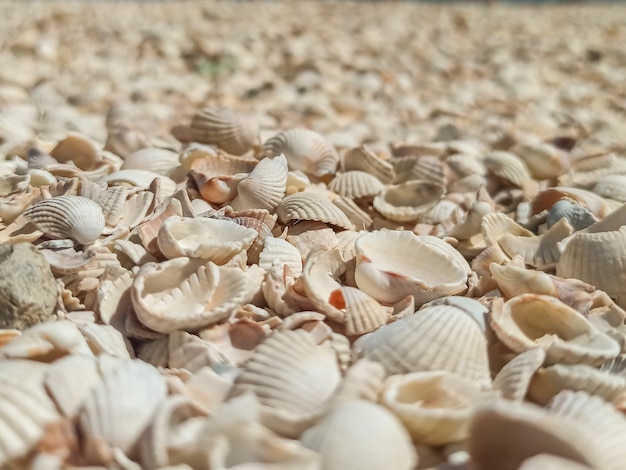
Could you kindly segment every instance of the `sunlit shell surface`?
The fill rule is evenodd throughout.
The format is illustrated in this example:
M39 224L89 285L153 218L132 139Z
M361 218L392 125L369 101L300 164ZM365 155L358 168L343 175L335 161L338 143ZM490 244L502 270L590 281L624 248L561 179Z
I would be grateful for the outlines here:
M210 144L214 144L228 152L234 155L242 155L258 143L258 137L259 129L258 124L253 118L237 114L231 110L227 109L221 109L217 110L209 109L205 109L195 115L191 123L190 130L190 135L191 139L197 142Z

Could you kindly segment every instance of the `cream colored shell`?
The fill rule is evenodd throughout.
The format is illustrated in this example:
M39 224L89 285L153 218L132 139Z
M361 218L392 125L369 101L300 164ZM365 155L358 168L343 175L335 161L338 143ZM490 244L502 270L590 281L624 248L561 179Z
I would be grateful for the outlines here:
M295 221L303 220L318 221L331 225L346 229L351 229L353 225L344 213L327 199L319 194L310 192L301 192L285 197L281 202L276 209L276 213L282 223L286 224Z
M398 222L403 222L414 221L434 207L438 203L445 193L445 188L441 185L424 180L412 180L398 185L389 186L376 196L373 203L375 209L387 219Z
M374 196L381 192L385 187L378 178L366 172L353 170L343 173L338 173L329 185L329 189L340 195L351 199Z
M257 122L251 117L238 114L228 109L223 108L215 110L211 109L205 109L197 113L193 118L190 127L190 136L193 141L209 144L213 144L234 155L241 155L252 149L258 142L259 136L259 127Z
M265 158L260 161L247 177L240 181L237 185L237 195L230 204L235 211L256 208L265 209L272 213L276 207L282 200L285 193L287 180L287 160L283 154L273 158Z

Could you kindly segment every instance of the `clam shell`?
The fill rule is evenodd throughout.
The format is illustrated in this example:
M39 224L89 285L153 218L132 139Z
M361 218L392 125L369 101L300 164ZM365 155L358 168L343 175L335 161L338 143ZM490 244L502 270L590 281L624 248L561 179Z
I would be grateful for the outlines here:
M156 148L144 148L130 154L125 158L120 170L132 169L145 170L153 172L167 177L171 170L179 166L179 154L168 149Z
M204 326L218 322L230 316L244 301L248 293L247 288L248 280L243 271L237 268L218 267L213 263L181 257L157 264L149 263L141 267L135 278L131 290L132 303L139 319L143 324L156 331L166 333L181 329L198 329Z
M50 155L56 159L60 163L65 163L69 161L73 162L76 166L82 170L90 170L94 168L102 158L101 154L95 143L83 135L75 132L69 132L67 137L58 142L56 146L50 151Z
M353 225L344 213L327 199L319 194L307 192L298 193L285 197L276 209L276 213L283 224L287 224L293 221L300 220L319 221L331 225L346 229L352 229Z
M364 359L359 359L345 371L345 375L338 389L333 398L333 402L335 405L342 402L360 399L376 402L381 391L386 373L384 368L380 363Z
M24 216L38 227L45 234L53 238L70 238L80 244L90 244L99 238L105 228L105 219L101 207L92 200L79 196L67 195L56 197L36 203L24 212Z
M287 177L287 161L284 155L282 155L272 158L266 158L262 159L246 178L240 181L237 185L237 195L233 200L231 205L234 210L241 210L255 208L265 209L272 213L283 198L286 189Z
M376 231L361 236L355 243L357 261L355 275L357 286L377 301L392 304L397 302L409 295L414 296L417 305L448 295L458 294L465 290L470 268L464 258L453 248L438 238L426 235L418 236L408 231ZM430 270L430 266L438 266L437 270Z
M384 184L390 183L395 177L395 173L392 165L387 161L380 158L370 150L367 146L363 146L354 148L348 151L343 155L342 162L342 170L347 172L350 171L362 171L375 177Z
M522 188L532 178L528 168L522 160L512 153L501 151L497 151L488 155L483 161L488 171L517 187Z
M530 141L528 142L520 142L513 146L509 151L521 159L529 169L533 178L540 179L546 179L555 178L569 171L570 167L570 163L568 154L562 150L550 144L539 141L535 142Z
M494 379L493 384L493 389L499 392L504 399L515 401L522 401L526 395L533 375L542 365L545 359L546 352L541 348L533 348L518 355L503 367L498 373Z
M322 468L329 470L344 470L348 468L357 468L363 470L378 470L382 468L391 468L399 470L410 470L416 467L418 458L406 431L396 417L381 406L362 400L353 400L341 404L334 409L319 423L304 433L300 441L307 447L319 453L322 458Z
M336 307L340 309L345 310L344 319L346 329L345 331L348 336L359 336L373 331L386 324L390 317L393 309L390 307L385 307L359 289L348 286L342 286L341 288L332 292L330 302Z
M622 174L611 174L604 176L597 182L592 191L597 194L603 197L622 202L626 202L626 175Z
M602 218L612 211L606 200L594 193L580 188L564 187L553 187L544 190L538 193L531 202L531 210L532 214L536 214L544 210L549 210L553 204L560 200L567 198L588 209L595 217Z
M317 419L323 411L322 407L331 396L339 384L341 376L335 355L330 349L316 345L312 335L302 330L274 332L256 348L254 356L246 363L233 388L231 395L237 396L247 392L253 392L260 401L262 422L272 430L289 437L297 436Z
M211 261L219 265L223 265L240 252L248 249L259 233L255 230L245 227L227 219L197 218L180 217L172 216L165 220L158 233L157 239L160 251L169 259L180 257L198 258Z
M441 371L417 372L389 377L385 382L381 396L381 403L400 419L415 442L436 446L466 439L468 436L470 419L475 407L482 399L480 390L471 383L457 375Z
M382 327L374 332L364 336L356 341L353 348L355 354L382 363L389 374L401 374L424 371L446 371L456 373L480 387L491 384L487 354L487 344L485 335L478 322L465 308L455 305L434 305L420 310L414 314Z
M213 144L234 155L241 155L252 149L258 143L259 135L259 126L255 119L248 116L238 114L228 109L204 109L196 114L193 118L189 129L191 139L196 142L208 144Z
M352 199L357 198L374 196L381 192L386 187L376 177L368 173L361 171L350 171L337 174L333 180L329 183L329 189L344 197Z
M272 156L285 154L290 170L300 170L310 176L321 178L335 173L339 159L338 155L333 146L329 143L319 134L311 130L300 128L296 128L283 131L266 141L263 145L263 155Z
M500 340L515 352L522 352L539 346L546 351L546 365L558 363L598 365L619 354L620 347L617 342L599 331L582 315L553 297L535 294L522 294L504 303L500 298L493 302L489 318L490 324Z
M298 277L302 274L303 264L300 252L295 247L285 240L278 238L271 237L266 239L264 249L259 256L259 266L267 271L271 269L272 265L276 263L280 266L284 265L288 265L294 277Z
M394 185L411 180L425 180L445 186L445 177L443 163L435 156L422 156L420 157L410 156L395 158L391 160L396 176L393 181Z
M445 192L445 188L438 184L423 180L413 180L411 181L388 187L375 197L373 204L375 209L387 219L398 222L405 222L417 220L422 215L434 207L437 202L442 198Z
M344 323L345 310L341 309L346 306L338 299L343 300L340 293L341 285L339 281L340 276L345 272L346 266L337 247L329 251L323 247L319 247L313 249L309 254L303 269L303 277L305 291L312 304L320 311L326 314L329 319L342 323ZM338 294L339 299L336 298Z
M94 356L76 354L59 359L47 370L45 378L45 385L48 392L63 415L70 418L76 417L86 399L100 382L101 378L97 360Z
M165 399L167 393L165 381L155 367L138 360L124 361L116 367L103 374L101 384L95 388L87 399L78 417L87 448L104 444L119 448L128 455L132 453L141 435L148 426L158 408Z

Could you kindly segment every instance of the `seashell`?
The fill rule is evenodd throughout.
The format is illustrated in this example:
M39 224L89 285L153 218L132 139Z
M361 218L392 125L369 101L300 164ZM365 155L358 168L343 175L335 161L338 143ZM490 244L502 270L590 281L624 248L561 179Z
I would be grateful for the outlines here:
M322 458L322 468L329 470L343 470L349 468L358 468L363 470L389 468L400 470L409 470L417 467L418 459L407 432L395 416L379 405L363 400L353 400L341 404L335 408L319 423L305 432L301 439L303 445L319 453Z
M598 365L619 354L620 347L615 341L592 326L585 317L553 297L535 294L521 294L504 303L501 299L494 299L489 317L490 325L500 340L512 350L519 353L538 346L546 351L545 363L549 365L557 363Z
M537 214L544 210L548 210L558 201L564 199L570 200L582 206L590 211L595 217L602 218L612 211L609 204L601 197L593 192L578 188L564 187L552 187L539 192L531 202L531 210L532 214Z
M625 289L626 275L626 226L615 231L591 233L577 232L570 238L562 253L556 266L556 275L563 278L575 278L590 284L614 297L620 306L626 305Z
M341 275L345 272L346 267L338 248L328 250L323 247L317 247L310 252L307 258L303 271L303 278L304 286L307 296L316 309L322 312L330 319L344 324L345 318L345 310L342 310L345 306L342 301L343 299L340 292L341 286L339 279Z
M298 193L285 197L276 209L276 213L283 224L287 224L291 222L300 220L317 221L349 230L353 228L352 224L344 213L327 199L315 193L309 192Z
M228 317L243 303L247 294L247 278L244 272L237 268L218 267L214 263L182 257L157 264L149 263L141 267L135 278L131 290L132 303L139 320L154 331L168 333L176 330L195 329L218 322Z
M570 167L570 163L568 154L560 149L548 143L527 141L528 142L519 142L508 150L521 159L526 165L535 179L546 179L555 178L569 171Z
M60 163L73 162L80 170L91 170L95 168L102 158L100 151L92 141L82 134L74 132L69 132L67 137L59 141L55 147L50 151L50 155Z
M470 209L462 220L458 221L454 226L446 235L461 240L468 240L475 235L481 233L481 225L484 216L493 212L494 208L492 203L485 201L477 201Z
M446 176L444 172L444 168L442 163L437 156L422 156L418 157L412 156L396 158L391 160L396 176L393 181L394 184L399 184L411 180L426 180L441 185L445 185Z
M620 393L626 389L626 377L607 373L586 365L572 365L556 364L549 367L539 369L532 378L528 391L529 398L538 404L545 405L559 393L563 390L584 391L589 394L599 396L608 401L615 399Z
M445 162L461 180L465 177L476 175L477 176L482 176L486 174L487 170L482 160L469 154L457 153L445 157Z
M626 202L626 190L625 186L626 182L626 175L622 174L609 174L600 178L600 179L593 188L592 191L602 197L622 202Z
M24 212L24 216L33 223L43 232L50 237L59 239L70 238L78 243L87 245L92 243L99 238L105 228L105 220L102 210L98 204L91 200L80 196L66 195L68 196L59 196L36 203Z
M80 330L86 339L90 348L95 354L99 355L104 353L114 357L118 357L124 359L131 359L134 355L132 346L128 339L117 329L110 325L103 325L92 323L88 323L80 326Z
M353 287L344 286L332 292L329 301L333 306L341 310L345 310L343 321L345 323L346 335L351 336L359 336L371 332L387 323L393 309L390 307L384 307L372 298L360 290Z
M107 138L105 144L105 150L113 153L125 159L133 153L141 150L150 146L150 143L145 133L135 127L134 125L125 123L120 120L112 124L107 126Z
M238 114L228 109L223 108L221 109L205 109L197 113L193 118L189 129L191 140L201 143L215 145L227 152L234 155L242 155L252 149L258 144L259 136L259 126L255 119L249 116Z
M294 277L299 277L302 273L303 265L300 253L295 247L285 240L278 238L271 237L266 239L264 249L259 256L259 266L267 271L271 269L272 265L276 263L280 266L288 265Z
M374 176L368 173L361 171L354 170L343 173L338 173L329 185L329 189L344 197L352 199L358 198L375 196L383 190L385 186Z
M205 366L213 367L233 364L226 355L222 354L218 348L195 335L187 333L183 331L175 331L170 334L168 343L169 351L167 355L169 359L169 368L184 369L193 374Z
M273 238L272 231L276 221L276 216L270 216L268 210L253 210L239 213L231 219L239 225L247 228L256 230L257 236L250 247L247 252L248 260L248 264L259 263L259 256L268 240Z
M345 370L345 375L338 389L333 398L333 402L334 406L343 402L362 399L367 401L376 402L381 391L386 373L384 368L380 363L361 358Z
M311 130L300 128L294 128L283 131L266 141L263 145L263 154L268 157L282 154L286 156L290 170L301 170L309 176L323 178L335 173L339 159L338 155L333 146L329 143L319 134Z
M417 220L422 215L434 207L437 202L442 198L445 192L445 188L441 185L423 180L413 180L411 181L388 187L375 197L373 203L375 209L387 219L398 222L405 222Z
M188 171L193 171L204 176L207 180L213 177L231 176L243 173L247 174L253 171L258 163L257 159L247 159L224 155L217 155L207 156L189 161L185 161L181 155L181 165ZM184 151L183 155L187 155Z
M255 393L261 404L261 419L263 424L278 433L290 437L296 437L322 414L324 404L331 396L339 384L341 376L334 353L330 349L316 345L311 335L303 330L274 332L256 348L254 356L244 366L232 389L231 396L237 396L247 392Z
M480 326L471 313L459 305L434 305L420 310L414 314L384 326L373 332L358 339L353 346L353 351L357 356L380 362L384 365L389 375L425 371L446 371L456 373L480 387L489 386L491 382L487 353L486 337Z
M465 291L470 268L464 258L453 248L438 238L426 235L419 237L408 231L378 231L365 234L356 240L356 265L355 278L358 287L377 301L389 304L395 303L410 295L414 296L417 305L448 295L458 294ZM439 267L434 271L429 268L435 265Z
M180 257L198 258L211 261L218 265L223 265L240 252L248 249L258 234L255 230L247 228L227 219L193 218L172 216L166 219L159 230L157 239L160 251L169 259Z
M353 171L361 171L369 174L377 178L381 183L386 184L390 183L395 177L395 173L392 165L387 161L380 158L375 154L366 146L362 145L354 148L346 152L343 156L341 163L342 170L346 172Z
M9 467L15 460L24 456L31 451L44 435L46 425L58 421L59 415L51 399L47 394L41 379L43 370L31 367L31 361L8 361L2 360L0 364L0 415L0 441L2 445L0 449L0 466ZM25 380L19 380L20 370L26 375Z
M592 467L567 459L549 454L540 454L529 458L523 461L518 470L592 470Z
M483 161L487 170L496 176L519 188L523 188L528 181L532 179L531 175L525 163L513 153L501 151L497 151L488 155Z
M545 359L546 354L544 349L540 348L533 348L519 354L504 366L498 373L494 379L493 384L493 389L499 392L504 399L520 402L525 398L533 375L542 365Z
M237 195L232 201L231 205L234 211L255 208L266 209L271 213L279 204L283 198L286 189L287 177L287 161L284 155L272 158L265 158L261 160L245 179L241 180L237 185Z
M553 204L550 208L547 215L546 222L548 227L555 225L560 219L565 218L575 231L584 229L596 222L597 222L597 218L587 209L579 204L573 203L566 199L561 199Z
M118 366L102 374L102 383L92 391L80 412L78 418L80 428L84 434L85 446L88 452L106 445L119 448L126 454L131 456L141 435L148 426L158 408L165 399L167 391L165 381L156 368L138 360L122 361Z
M333 199L332 203L340 209L348 218L352 223L354 227L361 228L364 230L371 228L372 224L372 220L369 214L362 209L351 199L350 199L341 196ZM343 234L347 232L339 232Z
M162 192L165 197L173 195L177 191L176 183L170 178L148 170L132 169L125 169L110 174L100 179L99 183L107 183L108 186L123 185L134 188L137 190L146 190L150 188L156 178L160 182Z
M179 165L179 155L171 150L159 148L143 148L130 154L125 158L120 170L132 169L145 170L165 176L172 170Z
M442 371L417 372L389 377L385 382L381 397L381 403L399 418L415 442L423 443L433 446L443 445L468 438L470 419L474 409L483 398L479 389L470 382L454 374Z

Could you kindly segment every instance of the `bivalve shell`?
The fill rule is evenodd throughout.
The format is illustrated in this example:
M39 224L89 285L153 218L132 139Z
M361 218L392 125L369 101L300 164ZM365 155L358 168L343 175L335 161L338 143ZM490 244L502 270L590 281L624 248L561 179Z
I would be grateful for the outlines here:
M298 220L319 221L331 225L346 229L352 229L353 225L344 213L327 199L319 194L310 192L301 192L285 197L276 209L276 213L282 223L286 224Z
M206 144L214 144L229 153L235 155L241 155L252 149L258 143L259 137L259 126L255 119L248 116L238 114L228 109L204 109L195 115L192 120L190 127L190 136L193 141Z
M385 186L374 176L368 173L361 171L348 171L348 172L337 174L329 185L329 189L342 196L353 199L358 198L375 196L383 190Z
M392 165L387 161L379 157L370 150L367 146L363 146L353 148L344 154L342 160L342 167L343 171L363 171L375 177L384 184L390 183L395 177L395 173Z
M265 209L272 213L283 198L285 192L287 180L287 160L283 154L273 158L265 158L261 160L245 179L241 180L237 185L237 195L230 204L235 211L254 208Z
M388 187L375 197L373 204L375 209L387 219L397 222L403 222L414 221L434 207L445 194L445 188L441 185L424 180L413 180Z

